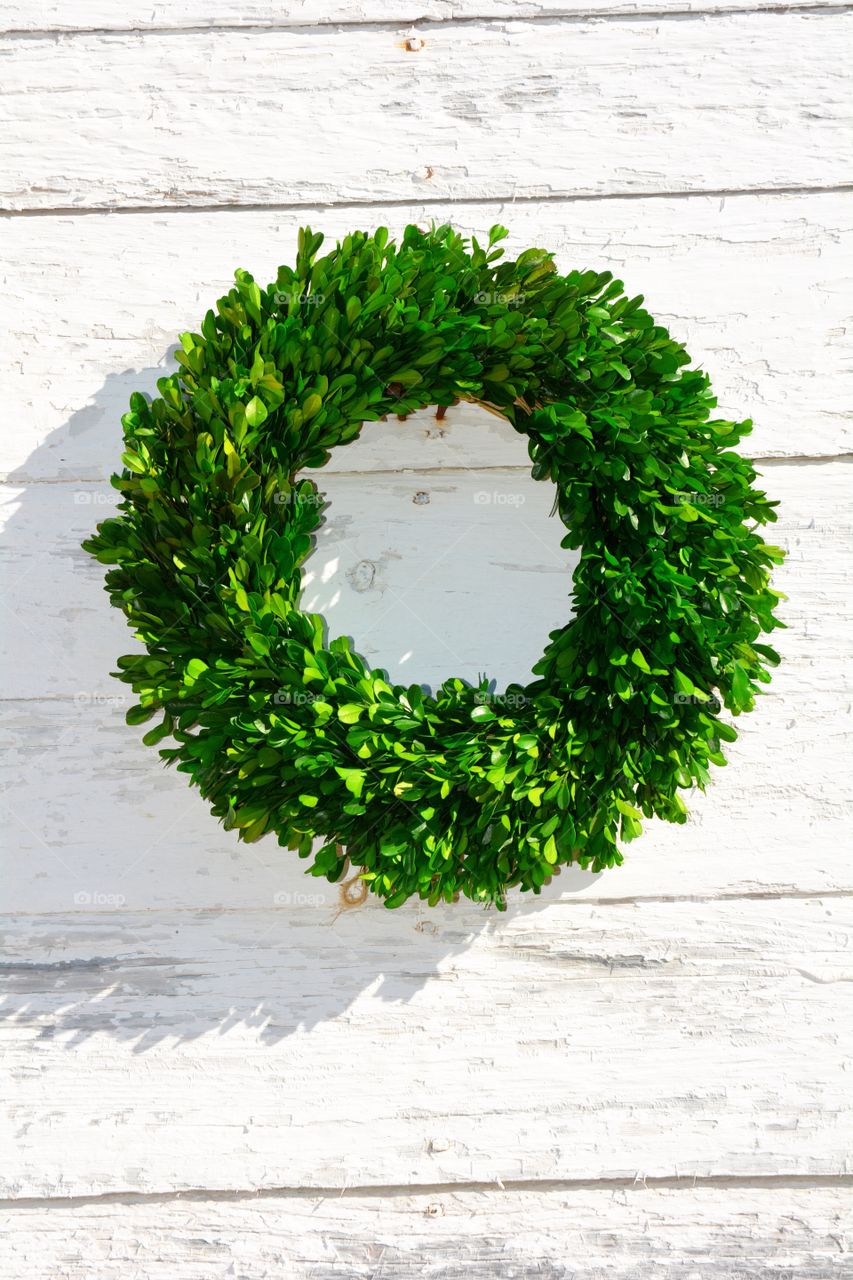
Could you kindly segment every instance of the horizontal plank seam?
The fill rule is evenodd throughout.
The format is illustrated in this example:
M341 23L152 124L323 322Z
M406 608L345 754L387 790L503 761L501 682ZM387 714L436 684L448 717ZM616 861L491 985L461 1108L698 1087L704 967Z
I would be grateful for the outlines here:
M530 468L524 464L501 464L487 465L473 464L469 466L442 467L438 466L419 466L326 472L326 476L347 477L438 475L448 478L469 474L494 473L528 474ZM820 466L835 463L853 461L853 453L839 453L826 455L756 456L745 455L753 465L762 467L783 466ZM109 483L107 478L98 476L80 477L20 477L11 472L0 476L0 485L19 487L100 485Z
M308 199L296 202L218 202L187 204L164 204L92 206L88 207L64 206L18 209L0 205L0 218L26 218L219 213L294 212L302 209L320 211L353 209L426 208L465 205L480 207L537 204L563 204L625 200L675 200L703 198L728 198L770 196L831 195L853 193L853 183L817 184L674 190L595 192L530 195L513 193L489 196L440 196L330 201Z
M547 905L555 907L599 907L688 903L707 904L724 901L766 901L843 899L853 897L853 886L846 889L812 889L745 890L707 894L629 895L622 897L608 897L574 896L555 900ZM268 913L279 908L268 906L213 906L203 907L170 905L162 907L128 908L112 908L108 910L17 911L2 913L0 920L11 924L21 920L56 919L110 919L128 916L155 916L168 915L209 916L213 917Z
M350 1196L375 1199L391 1196L429 1196L500 1191L511 1192L612 1191L616 1189L639 1192L649 1189L669 1189L687 1191L709 1188L738 1191L755 1188L821 1189L819 1188L853 1188L853 1174L802 1174L744 1175L622 1177L591 1179L526 1179L378 1185L305 1187L285 1186L254 1189L192 1189L181 1191L130 1192L122 1191L65 1196L11 1197L0 1199L0 1209L38 1208L45 1205L75 1209L91 1205L115 1204L129 1207L138 1204L162 1204L184 1201L245 1201L281 1198L303 1200Z
M67 26L28 28L0 28L0 37L32 41L61 38L127 36L132 35L155 36L192 35L217 33L260 34L313 31L318 34L339 30L399 33L401 29L416 26L419 32L484 24L488 23L503 26L516 22L525 26L597 22L640 22L670 20L703 20L707 17L791 14L836 14L851 9L850 0L786 3L776 4L733 5L660 10L655 8L603 11L592 9L562 9L547 13L509 15L486 11L480 14L444 18L420 17L402 18L395 22L387 19L331 19L319 22L301 23L292 21L199 23L167 25L149 24L108 27L88 26Z

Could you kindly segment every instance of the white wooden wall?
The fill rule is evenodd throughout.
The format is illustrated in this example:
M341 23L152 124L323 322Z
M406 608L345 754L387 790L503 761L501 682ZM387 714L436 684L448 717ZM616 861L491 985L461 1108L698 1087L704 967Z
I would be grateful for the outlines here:
M573 1277L577 1280L822 1280L853 1275L851 1254L853 674L850 298L853 291L850 20L845 4L728 0L245 0L235 9L220 0L0 0L0 237L4 696L3 1067L1 1280L211 1280L215 1277ZM500 917L462 903L452 908L347 906L337 888L310 879L270 840L242 848L124 723L125 690L106 674L131 643L79 541L110 508L120 415L133 388L153 389L178 331L194 326L240 264L265 280L294 255L296 228L305 221L328 234L437 218L477 233L502 220L515 246L552 246L562 265L610 267L712 372L724 411L757 420L749 446L781 508L784 665L685 829L654 824L619 871L568 875ZM391 672L433 682L449 674L523 679L566 607L571 558L560 551L546 492L527 478L523 442L492 417L463 409L374 427L326 470L332 510L311 563L306 597Z

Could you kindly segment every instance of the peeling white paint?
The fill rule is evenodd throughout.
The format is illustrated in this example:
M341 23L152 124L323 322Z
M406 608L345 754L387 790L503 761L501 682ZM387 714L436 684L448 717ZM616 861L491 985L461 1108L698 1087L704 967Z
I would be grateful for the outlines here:
M4 37L3 129L0 133L0 202L12 209L271 205L496 198L500 199L830 186L849 182L851 105L843 53L851 46L848 13L790 13L719 14L711 21L671 21L662 26L659 17L573 22L476 22L434 26L420 50L409 52L405 32L371 26L183 32L167 38L142 34L84 34L52 41Z
M5 1109L0 1136L0 1278L204 1280L225 1276L568 1280L837 1280L850 1272L850 1156L853 563L849 301L853 279L848 16L831 3L810 16L770 0L709 0L687 17L683 0L650 0L634 18L625 0L391 0L380 9L360 0L122 5L106 0L0 0L0 43L0 204L12 211L0 239L2 489L4 836L0 1025ZM311 877L271 840L241 847L123 722L124 689L107 675L132 642L78 542L110 508L120 415L133 388L153 389L178 331L193 327L241 264L265 281L294 254L296 227L308 221L333 239L356 226L423 224L434 217L480 234L497 220L511 226L510 248L551 246L561 265L612 269L712 374L723 414L756 419L748 450L765 459L765 486L783 505L769 540L785 545L783 665L684 828L653 824L620 869L602 876L567 870L536 900L513 901L508 915L410 905L395 913ZM332 503L305 585L332 625L411 681L488 670L502 682L530 670L532 637L564 616L571 566L526 467L523 440L496 419L460 405L439 424L429 412L373 426L318 476Z
M263 283L274 279L279 263L294 261L297 230L303 222L324 230L330 244L355 227L386 225L397 235L410 222L450 219L466 233L481 236L499 220L511 228L508 253L539 244L554 250L560 269L610 269L632 296L642 293L652 314L684 342L696 362L711 373L722 415L756 422L744 450L758 456L829 456L853 451L853 362L850 358L849 298L853 292L853 205L848 194L744 196L726 202L708 198L476 205L450 202L435 207L305 208L289 212L159 213L9 219L0 237L0 306L9 320L0 330L0 367L5 367L3 413L16 429L0 433L0 471L17 480L106 479L118 463L117 425L133 389L156 391L156 379L176 366L167 356L182 329L197 329L206 309L231 286L235 267L246 267ZM442 424L424 415L422 448L416 452L396 420L370 426L358 454L360 470L519 465L524 443L494 416L474 420L461 405ZM353 449L335 451L327 470L351 470Z

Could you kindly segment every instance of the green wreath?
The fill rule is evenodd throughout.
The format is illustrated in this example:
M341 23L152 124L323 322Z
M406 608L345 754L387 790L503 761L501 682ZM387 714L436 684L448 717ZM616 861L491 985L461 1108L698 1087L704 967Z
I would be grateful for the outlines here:
M128 723L163 717L143 738L150 745L174 738L159 755L192 778L219 817L246 842L275 831L279 843L312 860L310 873L337 880L349 862L390 908L415 894L433 904L459 895L503 906L509 886L537 892L563 863L599 869L622 862L617 843L638 836L642 816L685 821L681 789L704 786L735 731L718 713L748 711L777 654L758 638L778 625L769 567L783 556L753 530L776 517L749 464L732 449L752 424L715 420L708 378L609 272L557 272L550 253L531 248L509 263L494 245L508 233L495 226L485 248L444 226L425 232L409 225L397 247L384 229L350 234L326 257L316 258L323 236L302 229L295 269L284 266L266 291L245 271L196 332L181 335L180 371L160 380L154 402L137 392L125 417L120 516L103 522L85 548L110 569L105 586L147 651L118 659L119 675L139 696ZM368 422L462 399L495 408L527 439L534 479L553 481L565 547L581 548L572 588L574 616L552 635L529 683L500 691L450 678L435 692L396 685L366 666L345 636L327 640L323 617L300 611L301 569L322 516L322 498L303 470L323 466L332 448L355 439Z

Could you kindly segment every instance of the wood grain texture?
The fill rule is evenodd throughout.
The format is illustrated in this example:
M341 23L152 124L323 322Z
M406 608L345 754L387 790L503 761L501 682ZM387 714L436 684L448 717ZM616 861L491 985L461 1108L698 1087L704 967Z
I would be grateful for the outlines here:
M839 1280L851 1273L850 1211L853 646L851 428L850 304L853 281L848 5L794 0L423 0L218 1L0 0L0 417L3 698L0 702L3 950L0 959L0 1193L0 1280L215 1280L218 1276L462 1280ZM354 228L436 220L482 235L496 221L511 226L510 249L553 247L560 267L610 268L711 372L724 416L756 419L747 451L767 460L765 484L783 503L771 539L786 546L783 666L685 828L653 823L621 869L599 876L567 870L537 899L513 899L509 913L347 904L269 839L242 848L123 722L124 690L106 674L133 643L78 542L109 509L120 416L133 389L153 390L179 330L195 327L240 264L265 281L294 256L296 228L307 221L334 239ZM371 427L359 443L336 453L321 480L333 504L308 570L311 601L380 664L426 680L490 669L500 682L528 671L547 629L566 612L569 562L558 550L544 490L527 478L524 441L498 420L461 405L439 425L430 413Z
M243 0L238 10L226 0L186 0L179 6L163 3L141 3L131 0L119 6L111 0L0 0L0 33L82 32L144 30L177 32L188 28L321 27L332 25L371 25L418 24L417 36L428 23L480 20L549 19L636 14L640 6L631 0L384 0L380 11L367 0L293 0L284 4L271 0ZM640 11L648 15L711 13L721 10L828 9L845 7L841 0L796 0L792 5L783 0L645 0Z
M71 217L5 220L0 241L0 308L9 319L0 329L0 367L4 368L0 470L18 480L105 479L118 463L120 419L133 389L155 390L179 331L197 328L207 308L230 287L235 266L248 267L263 283L274 278L279 263L294 261L297 227L306 222L324 230L330 243L354 228L387 225L397 234L408 223L447 218L467 234L483 235L498 220L511 226L510 253L536 243L552 248L562 269L590 266L612 270L632 295L642 291L651 313L685 342L695 361L711 373L722 414L756 421L744 449L760 456L827 455L853 450L853 369L849 299L853 290L853 195L828 194L817 196L741 196L737 198L484 205L353 209ZM358 447L335 451L328 469L382 469L517 465L525 463L523 441L494 418L468 417L460 407L439 430L425 419L423 449L415 450L409 433L374 423Z
M8 849L15 888L8 904L22 910L71 911L77 894L123 899L129 906L268 906L278 892L305 892L300 866L270 840L242 847L209 816L203 802L123 723L128 691L109 677L118 654L133 650L132 637L102 591L102 571L78 546L93 524L108 512L111 489L92 485L40 485L7 490L1 655L18 697L2 706L5 793L0 800L13 835ZM852 808L853 534L850 498L853 464L839 461L818 466L768 465L764 483L782 507L771 536L789 551L774 581L789 597L777 641L785 660L755 713L739 722L741 736L708 793L691 799L692 821L685 829L654 822L641 842L629 848L627 866L578 885L595 896L690 895L851 889L849 817ZM332 633L351 634L366 655L400 679L437 681L452 673L473 679L483 669L503 684L528 672L550 629L568 615L571 559L559 550L547 489L515 470L461 472L326 476L323 482L331 502L317 548L306 565L306 600L327 615Z
M198 1280L199 1275L330 1280L344 1276L360 1280L406 1280L419 1275L441 1280L491 1280L498 1275L518 1280L632 1280L642 1276L673 1280L840 1280L850 1269L849 1187L642 1187L625 1188L433 1189L422 1193L265 1195L228 1200L195 1198L147 1202L63 1203L0 1210L0 1278L7 1280L39 1275L61 1280L124 1280L142 1274L149 1280Z
M578 554L560 549L563 526L551 513L553 490L520 469L426 471L416 467L396 474L313 473L329 503L304 575L304 602L327 617L331 634L351 635L368 660L386 668L394 679L436 684L453 673L471 681L484 672L502 688L512 680L526 680L551 631L571 614L571 576ZM115 513L116 492L105 484L68 484L0 487L4 626L0 654L15 679L14 694L23 698L119 695L128 691L109 677L117 654L135 647L130 631L103 592L104 570L79 546L100 521ZM774 584L789 596L781 611L788 628L773 637L787 658L769 689L776 695L788 677L809 696L836 695L849 685L845 664L851 653L853 554L853 461L841 459L820 464L766 463L757 483L781 506L766 534L787 551L787 560L775 571ZM413 456L424 446L420 425L411 423ZM360 441L348 447L358 457Z
M25 932L12 920L2 1043L10 1100L0 1145L0 1193L9 1197L280 1187L335 1187L532 1179L832 1175L847 1172L853 1107L847 1070L853 1041L850 1001L852 898L744 902L517 905L502 918L464 904L432 912L412 904L392 913L373 902L333 917L324 905L240 913L108 913L31 919Z
M305 877L303 864L269 837L254 846L243 846L212 819L202 799L175 772L165 772L156 757L124 724L124 704L105 694L103 704L90 695L73 701L13 702L0 706L5 794L0 799L5 834L3 899L7 909L65 914L93 906L212 908L267 907L279 899L298 913L304 898L318 894L331 913L338 905L337 891ZM553 884L547 899L568 895L603 901L668 898L711 898L851 891L850 783L851 726L849 689L831 695L768 697L728 754L729 768L717 772L707 794L687 796L691 817L686 827L650 822L641 840L627 849L625 865L596 876L572 868Z
M174 33L169 39L133 33L0 41L3 72L0 99L0 205L10 209L152 207L436 199L781 188L849 183L852 104L844 74L853 28L846 13L758 13L659 24L655 19L543 24L477 22L435 26L414 53L399 29L364 27Z

